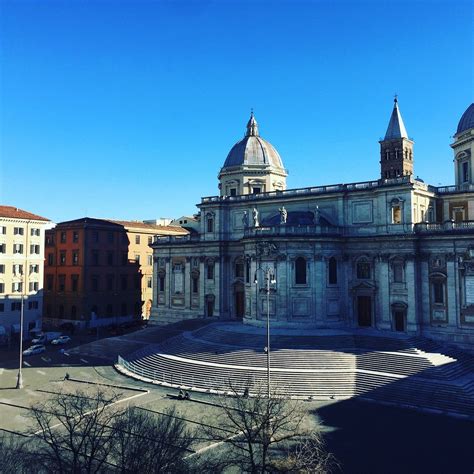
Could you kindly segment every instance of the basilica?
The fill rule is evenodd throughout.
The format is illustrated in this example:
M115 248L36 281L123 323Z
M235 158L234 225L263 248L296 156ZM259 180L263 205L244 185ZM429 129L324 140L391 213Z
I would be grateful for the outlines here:
M291 189L286 188L287 171L277 150L259 134L258 124L252 112L244 138L232 147L218 174L220 195L202 198L197 219L187 235L157 236L153 242L153 303L150 320L156 324L165 324L191 318L208 318L216 320L238 320L251 325L265 325L269 316L272 327L326 329L369 327L383 331L401 332L451 342L470 349L474 348L474 104L470 105L461 117L453 140L455 185L443 187L432 186L414 177L414 142L407 134L396 98L385 136L380 142L380 178L372 181Z

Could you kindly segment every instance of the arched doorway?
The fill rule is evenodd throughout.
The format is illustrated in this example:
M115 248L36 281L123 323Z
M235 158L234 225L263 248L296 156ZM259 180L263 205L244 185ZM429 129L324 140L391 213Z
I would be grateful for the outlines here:
M243 283L239 281L234 284L234 314L237 319L243 319L245 311L245 291Z

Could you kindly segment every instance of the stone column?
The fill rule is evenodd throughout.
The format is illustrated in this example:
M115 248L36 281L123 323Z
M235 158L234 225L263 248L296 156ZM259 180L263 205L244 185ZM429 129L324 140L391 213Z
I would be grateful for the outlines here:
M376 317L375 326L380 329L389 330L392 328L392 323L390 294L389 271L389 266L388 255L382 255L376 260L376 264L374 269L375 273L375 280L378 285L378 290L376 294L376 299L378 303L375 308L376 312Z
M186 257L185 259L184 278L184 291L185 305L185 309L191 309L191 257Z
M206 287L205 283L206 279L205 266L205 257L201 257L200 259L199 266L199 310L204 317L205 313L205 299Z
M324 270L325 262L321 255L315 255L313 262L313 269L311 281L311 292L313 296L312 303L315 312L314 323L318 326L324 326L326 321L326 310L324 306L326 299L324 290L326 287L324 279L325 278L325 274Z
M410 256L405 263L405 279L407 287L408 305L406 319L407 324L406 328L408 332L419 332L419 326L417 318L417 310L416 305L417 297L416 284L417 286L416 269L415 260L414 256Z
M165 306L171 309L171 305L172 277L171 264L171 260L168 256L166 259L165 269L166 273L165 278Z
M276 263L277 280L276 309L276 319L279 321L288 321L288 282L287 259L286 255L282 254L278 256Z
M456 285L457 281L456 274L457 268L455 254L450 253L446 255L446 261L447 277L446 281L447 299L448 326L451 330L455 330L458 325L459 315L457 309L457 291Z

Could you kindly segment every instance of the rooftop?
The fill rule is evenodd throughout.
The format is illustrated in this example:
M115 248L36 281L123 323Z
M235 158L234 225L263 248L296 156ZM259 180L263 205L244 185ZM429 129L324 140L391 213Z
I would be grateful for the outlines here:
M40 216L18 208L17 207L0 205L0 217L12 218L30 220L37 220L41 221L50 222L50 219Z

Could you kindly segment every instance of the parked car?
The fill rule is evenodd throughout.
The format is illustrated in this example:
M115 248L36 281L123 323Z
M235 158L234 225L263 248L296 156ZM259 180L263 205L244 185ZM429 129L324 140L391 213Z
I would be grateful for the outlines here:
M53 340L52 339L51 344L56 345L65 344L71 341L71 337L70 337L66 335L63 335Z
M44 345L40 344L36 344L36 345L31 346L27 349L23 351L23 355L26 356L28 356L43 353L41 352L45 352L46 348Z
M61 336L61 332L45 332L41 334L36 338L32 340L33 345L34 344L46 344L46 343L58 338Z

